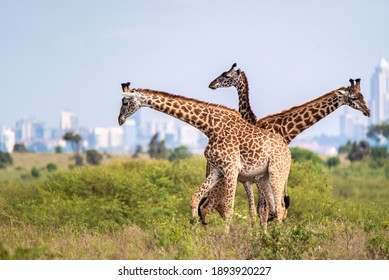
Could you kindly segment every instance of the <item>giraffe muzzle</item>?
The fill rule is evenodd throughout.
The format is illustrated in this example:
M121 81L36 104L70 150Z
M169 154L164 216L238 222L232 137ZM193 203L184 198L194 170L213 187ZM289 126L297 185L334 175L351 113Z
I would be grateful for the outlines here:
M213 83L212 81L209 85L209 88L214 90L217 89L217 84L216 86L217 83L213 81Z
M120 126L124 124L126 120L126 118L122 115L120 114L118 118L118 122Z
M366 108L363 112L364 115L368 117L370 117L370 109Z

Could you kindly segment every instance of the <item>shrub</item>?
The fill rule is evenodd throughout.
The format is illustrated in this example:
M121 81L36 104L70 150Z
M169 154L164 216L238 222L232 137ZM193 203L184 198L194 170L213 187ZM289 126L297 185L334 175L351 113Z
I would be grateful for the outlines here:
M326 164L329 167L334 167L339 165L340 164L340 160L339 157L335 156L333 157L331 157L327 159Z
M181 160L189 157L192 155L189 150L186 146L181 146L177 147L173 150L168 159L169 159L169 161L177 162Z
M20 143L16 143L13 148L14 153L15 152L19 152L21 153L26 152L28 151L24 144Z
M315 163L323 163L323 161L319 156L318 154L310 150L298 147L293 147L291 148L290 149L291 154L293 162L300 162L309 160Z
M352 145L351 151L348 154L347 158L351 161L359 161L369 154L370 150L370 146L368 142L366 141L361 141L358 143L354 142Z
M89 164L94 165L99 165L101 162L103 158L103 157L97 150L93 149L91 150L87 150L86 153L86 159Z
M41 177L40 176L41 174L38 168L34 167L31 169L31 175L35 178Z
M387 148L385 147L371 147L371 157L376 160L383 159L388 157Z
M52 163L48 163L46 166L46 168L49 172L56 171L58 168L56 164Z
M8 165L12 165L13 162L12 159L11 155L7 152L1 152L0 150L0 168L4 168Z

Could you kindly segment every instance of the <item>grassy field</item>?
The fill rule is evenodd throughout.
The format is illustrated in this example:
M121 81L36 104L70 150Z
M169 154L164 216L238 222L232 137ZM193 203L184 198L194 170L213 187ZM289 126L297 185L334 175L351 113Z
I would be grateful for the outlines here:
M328 169L325 165L308 161L293 163L289 180L288 191L292 200L287 221L279 225L270 222L268 232L264 233L259 226L250 227L246 195L242 186L238 186L233 223L229 234L225 234L223 221L213 213L208 233L200 226L196 227L190 224L190 212L189 201L192 194L201 184L205 175L205 159L197 156L174 163L162 160L132 160L127 157L104 156L104 164L67 170L67 166L72 163L69 155L41 155L28 154L29 159L14 158L14 166L0 172L0 259L389 259L389 162L382 162L378 164L368 161ZM42 169L42 176L37 178L20 175L21 170L27 171L34 166ZM53 173L43 169L51 161L61 168ZM6 173L14 174L5 178Z

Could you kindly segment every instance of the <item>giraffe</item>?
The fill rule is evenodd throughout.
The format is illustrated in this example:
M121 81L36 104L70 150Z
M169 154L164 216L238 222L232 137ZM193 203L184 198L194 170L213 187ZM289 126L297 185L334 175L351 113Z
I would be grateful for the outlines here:
M305 130L343 105L347 105L362 112L366 116L370 116L370 111L360 91L360 79L356 79L354 85L354 80L350 79L351 86L344 88L340 88L311 101L276 114L267 116L258 120L253 121L255 125L270 131L281 135L284 139L287 145L298 135ZM251 109L249 102L249 89L247 79L245 73L239 69L235 69L236 65L235 62L230 69L224 72L217 78L210 83L209 87L212 89L234 86L237 90L239 99L239 111L244 119L251 124L255 116ZM257 211L260 218L261 223L265 222L268 210L266 206L266 200L261 187L258 185L259 195ZM244 184L249 199L250 215L252 217L254 200L250 181ZM216 204L215 208L223 218L222 210ZM210 191L209 196L214 196L213 192L219 187L220 184ZM289 196L284 197L286 207L289 203ZM203 205L208 200L203 198Z
M223 187L218 189L221 198L227 202L222 205L227 230L232 216L237 180L246 181L256 178L261 178L264 183L266 198L270 203L269 212L275 216L278 222L282 221L285 210L285 205L282 199L282 191L285 187L289 173L291 161L290 151L281 136L256 127L243 120L238 112L223 106L212 104L181 96L148 89L130 89L130 83L122 83L123 95L122 104L118 118L119 125L123 124L125 120L143 106L165 113L189 124L203 132L210 139L204 153L209 165L209 172L204 182L191 199L192 216L197 222L199 202L203 195L213 188L219 181L223 181ZM204 219L208 209L204 208L201 213ZM215 202L210 198L208 205L212 207Z

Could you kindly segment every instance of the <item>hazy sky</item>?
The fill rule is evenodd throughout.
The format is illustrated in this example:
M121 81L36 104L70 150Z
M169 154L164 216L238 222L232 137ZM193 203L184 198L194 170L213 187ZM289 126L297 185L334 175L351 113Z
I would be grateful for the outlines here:
M237 108L237 98L235 89L219 89L215 92L207 88L210 81L227 69L235 62L248 75L252 107L258 117L277 112L310 100L341 86L347 86L349 78L361 78L363 91L366 97L370 96L370 79L383 54L389 57L389 1L355 1L201 1L197 0L141 1L92 1L17 0L0 2L0 125L13 126L15 121L25 116L34 116L52 126L58 126L60 111L66 109L78 115L80 125L87 127L100 126L116 126L121 98L121 82L130 81L134 87L145 87L196 98ZM344 112L342 108L309 130L310 134L337 133L339 113ZM142 109L142 118L165 117L148 109ZM365 116L357 112L359 119L364 121Z

